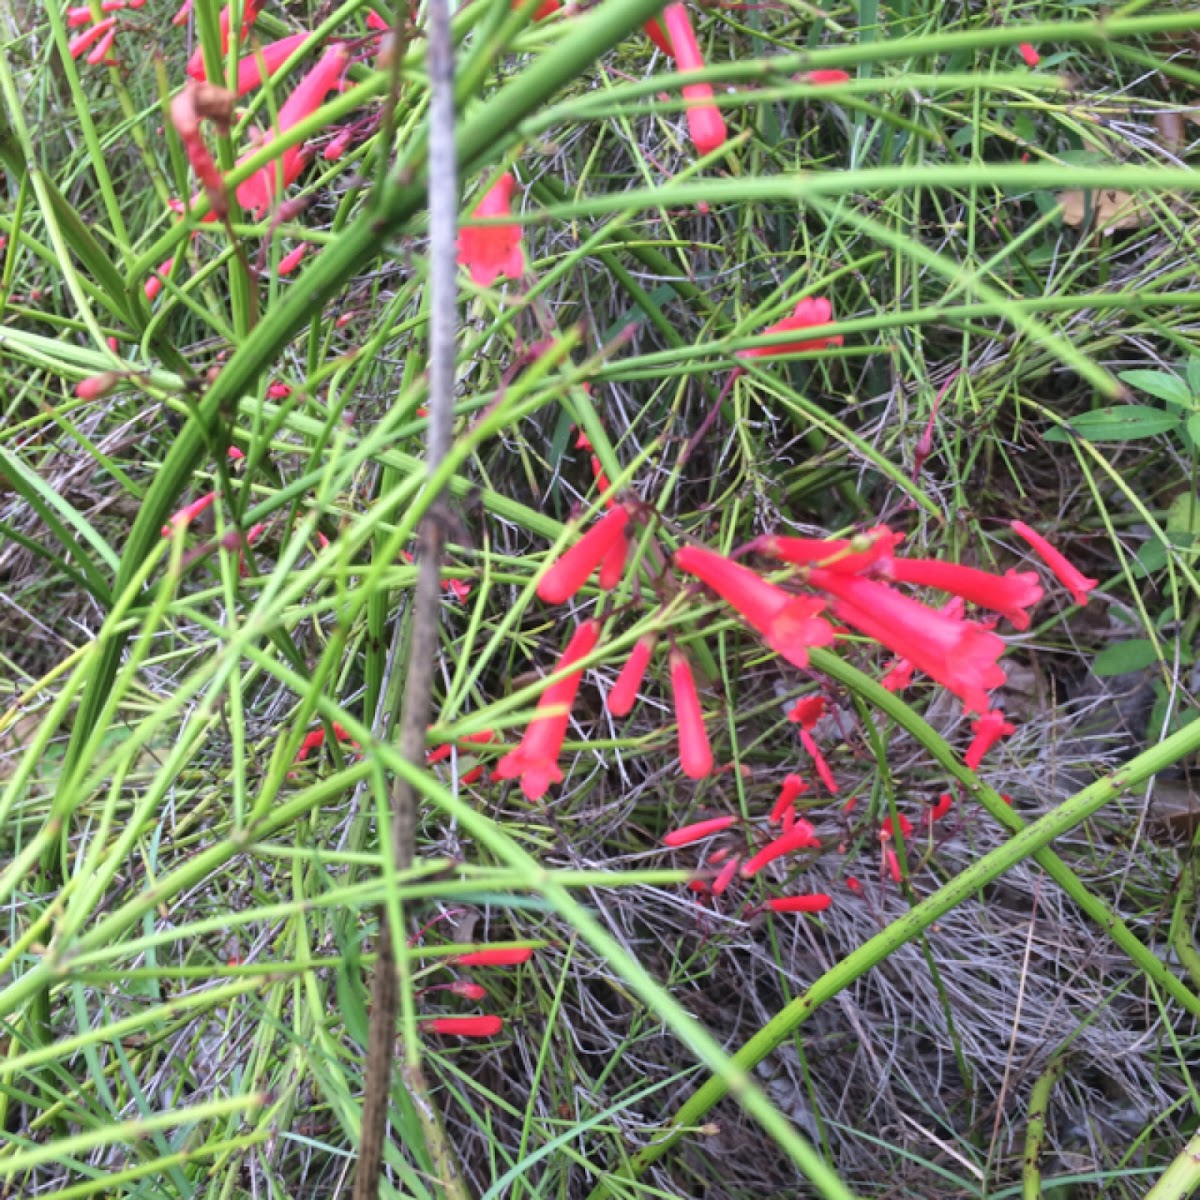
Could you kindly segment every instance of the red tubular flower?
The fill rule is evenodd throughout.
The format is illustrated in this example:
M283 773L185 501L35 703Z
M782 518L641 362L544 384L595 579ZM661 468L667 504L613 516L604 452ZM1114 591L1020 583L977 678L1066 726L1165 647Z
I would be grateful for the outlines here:
M815 770L824 785L831 794L838 794L839 787L832 771L808 729L802 726L800 730L800 738L803 746L813 760Z
M739 856L734 856L724 865L712 884L711 893L716 896L723 895L731 884L736 874L739 861Z
M879 841L884 842L890 841L894 836L895 826L890 815L883 819L879 832ZM898 817L899 830L903 838L907 839L912 836L913 828L912 823L902 812Z
M681 651L672 648L669 660L677 723L680 762L684 773L692 779L703 779L712 771L713 759L694 678L689 661Z
M1039 602L1043 594L1036 573L1009 571L1002 576L974 568L928 559L896 557L884 568L893 581L935 588L956 595L969 602L1003 615L1019 630L1028 629L1030 622L1027 610Z
M96 23L71 40L68 45L69 55L76 60L98 41L115 28L116 22L116 17L110 17Z
M459 229L457 262L468 267L472 281L479 286L488 287L500 276L518 280L525 268L520 226L514 223L484 226L463 226ZM479 218L511 216L511 200L517 184L512 172L506 172L496 181L473 211L472 216Z
M482 985L466 980L456 980L449 984L447 989L454 994L469 1000L478 1001L486 998L487 990Z
M213 490L190 504L185 506L172 515L168 523L161 527L162 537L171 537L175 529L187 525L193 519L199 515L216 500L218 493Z
M562 8L561 0L542 0L532 15L532 21L536 23L551 16ZM512 8L516 9L522 6L523 0L512 0Z
M766 328L762 334L776 334L830 324L833 320L831 303L827 298L807 297L798 302L791 317L786 318ZM844 340L842 335L826 335L818 338L746 348L737 352L737 357L773 357L789 353L825 349L831 346L841 346Z
M493 777L499 779L520 778L522 791L529 800L536 801L544 795L551 783L561 781L563 776L557 762L569 722L570 713L583 673L581 669L571 672L546 688L538 702L537 713L528 726L520 744L500 759ZM591 652L599 641L600 623L589 619L579 625L559 661L558 670L568 668Z
M605 561L608 554L618 543L623 547L624 532L629 518L628 513L623 507L615 507L609 511L569 550L562 554L541 579L537 588L538 597L548 604L560 604L570 599L584 584L593 571Z
M719 110L712 102L713 92L709 84L691 84L683 87L682 92L685 99L699 102L686 111L690 135L698 151L703 155L712 152L727 140L727 129ZM705 66L684 3L671 3L663 10L663 18L678 66L683 71L701 71Z
M244 42L257 17L262 0L245 0L242 10L242 23L239 41ZM206 76L202 46L197 45L186 66L186 73L198 82L205 82ZM232 19L231 6L225 5L219 15L220 47L222 57L227 53ZM183 8L172 21L176 24L182 24L181 16L186 19Z
M654 650L656 639L652 634L638 640L606 699L606 706L610 714L617 717L624 717L631 711L640 690Z
M242 96L262 84L265 79L273 77L288 60L312 38L312 33L302 32L265 45L252 54L243 57L238 64L237 95Z
M1028 67L1033 68L1038 66L1040 62L1040 55L1036 48L1030 43L1026 42L1019 43L1019 51L1023 60Z
M624 575L629 549L629 541L626 533L624 528L603 557L600 565L597 582L600 588L605 591L612 591L620 582ZM622 509L613 508L609 510L609 515Z
M904 534L895 532L886 526L878 526L851 539L823 539L764 535L750 544L753 550L785 562L807 566L819 566L838 573L858 574L873 566L886 568L890 566L894 547L904 540Z
M996 662L1005 648L1002 639L977 624L942 614L878 582L813 568L809 581L813 586L834 596L833 613L837 618L905 658L963 700L966 709L983 712L988 706L986 691L1004 684L1006 676Z
M798 796L809 790L807 783L799 775L789 774L784 779L780 793L768 817L768 824L775 824L784 819L786 813L794 811L794 802Z
M164 280L170 273L174 264L174 258L167 260L157 268L155 272L146 280L143 286L144 295L148 301L152 302L162 290Z
M105 372L89 377L77 383L74 389L75 396L81 400L90 401L102 398L109 394L120 380L120 376L113 372Z
M826 709L826 699L819 694L800 698L787 714L787 718L790 722L799 724L806 730L813 730Z
M1021 521L1012 521L1010 527L1036 551L1058 580L1071 593L1075 604L1081 606L1086 605L1088 598L1088 592L1098 586L1098 580L1087 578L1040 534Z
M366 24L369 29L378 32L389 32L392 24L374 9L370 9L366 17Z
M819 69L809 72L803 76L804 80L811 84L820 86L829 85L835 85L851 81L851 75L844 70L834 69Z
M947 815L953 806L953 796L949 793L944 793L939 796L937 802L929 809L929 818L931 822L935 822L941 819Z
M274 137L267 137L264 146L284 134L318 110L329 91L339 86L342 75L349 61L349 52L344 45L336 44L330 47L300 82L279 110L277 127ZM266 211L274 198L278 177L282 175L282 187L286 189L299 175L308 158L302 146L292 145L282 151L279 162L270 162L243 182L237 189L237 198L242 207L260 216Z
M322 746L325 741L325 730L323 726L310 731L306 734L294 759L294 763L302 762L314 750ZM354 741L348 731L337 722L332 722L332 728L335 738L340 742L347 742L357 750L359 744Z
M782 913L818 913L826 910L832 905L832 898L823 892L804 895L773 897L766 900L764 907L772 911Z
M225 181L203 138L200 127L201 119L197 104L200 85L191 81L172 99L170 107L171 121L178 134L190 164L207 195L213 214L223 217L227 211Z
M291 273L300 263L307 254L310 246L306 243L302 243L280 259L276 275L283 277Z
M738 820L737 816L728 815L709 819L675 829L664 836L663 843L669 847L676 848L691 844L725 830L736 824Z
M914 666L908 659L896 658L891 664L880 681L881 685L887 690L894 693L903 692L912 682Z
M503 1026L502 1018L496 1015L479 1015L481 1016L443 1017L424 1018L424 1025L434 1033L464 1037L487 1037L494 1036L500 1032Z
M832 643L833 631L828 623L815 615L824 607L824 601L811 597L796 597L759 577L755 572L712 551L697 546L685 546L676 551L674 561L677 568L698 578L734 607L746 622L761 635L768 646L794 665L803 668L808 666L808 648Z
M903 874L898 856L894 850L887 849L884 856L886 867L892 879L896 884L900 884L903 879Z
M1005 721L1002 710L995 709L983 712L979 718L972 722L973 739L964 757L965 765L972 770L977 770L984 756L1001 738L1015 734L1015 726Z
M533 947L500 947L468 952L454 960L459 966L507 966L516 965L529 961L533 953Z
M815 828L807 820L798 820L791 831L770 842L741 867L741 875L745 878L751 877L771 862L783 856L803 849L820 848L821 843L815 835Z
M662 27L654 17L644 23L643 27L646 34L658 49L671 58L675 57L674 48Z
M186 24L191 13L193 5L193 0L184 0L184 2L171 19L171 24L178 27Z

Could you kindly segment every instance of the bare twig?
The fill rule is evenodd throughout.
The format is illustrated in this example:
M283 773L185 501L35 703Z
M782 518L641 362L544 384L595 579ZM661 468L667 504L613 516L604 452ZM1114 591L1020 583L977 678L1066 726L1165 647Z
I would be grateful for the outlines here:
M428 186L430 238L430 289L429 422L427 436L427 471L431 477L445 457L451 441L456 337L456 247L457 175L453 87L454 65L448 0L431 0L428 10L428 57L431 85ZM386 1128L396 1024L400 998L396 947L388 912L381 912L378 957L373 988L359 1158L354 1193L355 1200L376 1200ZM414 596L406 682L400 729L401 752L408 763L419 766L424 760L437 647L441 560L446 527L434 496L419 529L420 570ZM407 1053L403 1077L412 1094L446 1194L463 1195L453 1160L425 1085L415 1046ZM393 869L401 873L413 862L417 796L407 780L396 778L391 795Z

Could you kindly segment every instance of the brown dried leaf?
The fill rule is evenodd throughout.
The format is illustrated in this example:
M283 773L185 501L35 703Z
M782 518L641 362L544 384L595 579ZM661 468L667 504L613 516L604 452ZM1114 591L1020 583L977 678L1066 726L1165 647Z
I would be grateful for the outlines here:
M1081 190L1064 191L1057 197L1063 208L1063 223L1072 226L1082 226L1090 218L1093 225L1105 234L1139 228L1152 220L1152 213L1146 201L1123 191L1112 189L1103 189L1087 193Z

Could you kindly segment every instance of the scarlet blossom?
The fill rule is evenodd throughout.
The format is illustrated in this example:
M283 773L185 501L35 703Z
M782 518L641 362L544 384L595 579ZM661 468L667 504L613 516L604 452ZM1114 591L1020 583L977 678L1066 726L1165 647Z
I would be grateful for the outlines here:
M547 604L560 604L566 602L582 587L590 575L605 559L614 546L619 545L624 549L624 532L629 519L628 512L622 507L615 507L609 511L570 549L563 553L539 581L536 594Z
M434 1033L464 1037L489 1037L498 1034L503 1026L503 1019L496 1015L482 1015L478 1016L452 1016L425 1018L424 1025Z
M984 711L988 706L986 691L1004 684L1006 675L996 662L1005 648L1003 640L980 625L940 613L880 582L813 568L809 581L813 586L834 596L833 613L837 618L906 659L961 698L967 710Z
M493 776L497 779L520 778L523 793L531 802L540 799L552 783L561 781L563 776L557 762L568 726L571 708L584 672L580 669L572 671L544 690L537 706L537 713L531 721L519 745L500 759ZM570 667L593 651L599 639L600 623L589 619L577 627L558 664L560 670Z
M805 82L818 86L833 85L850 82L852 76L844 70L832 69L817 69L809 72L802 77Z
M426 766L433 765L450 757L454 750L456 744L469 745L487 744L495 740L496 735L493 730L488 729L464 735L454 741L444 743L429 752L426 759Z
M935 822L941 819L947 815L953 806L953 796L949 793L943 793L939 797L936 803L929 809L929 818L931 822Z
M242 21L239 41L244 42L257 17L262 0L245 0L242 10ZM227 53L232 19L231 6L227 5L221 9L219 16L220 51L222 57ZM197 81L202 83L206 78L203 50L198 44L186 66L186 73ZM175 16L173 23L182 24L179 18L183 10Z
M174 258L167 260L157 268L155 272L148 277L143 286L143 290L147 301L152 302L161 292L165 278L169 275L174 265Z
M299 83L280 109L275 133L267 138L258 149L285 135L288 131L318 110L328 92L338 86L349 60L349 51L343 44L332 45ZM286 189L297 179L307 160L307 154L303 146L293 145L283 150L279 160L267 163L237 187L237 198L242 207L260 216L265 212L276 195L276 187L281 178L282 188Z
M227 92L189 81L185 88L172 99L170 107L171 121L179 136L189 162L204 190L214 214L224 216L227 211L224 179L201 134L200 89L205 88L229 99L229 105L232 106L232 98Z
M324 744L326 735L324 726L310 731L306 734L293 761L298 763L304 760L311 752ZM347 742L357 750L358 744L346 729L337 722L332 722L332 728L335 738L340 742Z
M178 27L186 24L192 10L193 4L193 0L185 0L171 19L171 24Z
M499 276L517 280L524 272L525 262L521 241L521 229L517 223L482 226L465 225L459 229L457 262L468 267L472 281L480 287L490 286ZM511 200L516 187L516 179L510 171L500 176L472 212L474 218L510 217L511 213Z
M691 84L683 87L682 92L685 99L698 102L693 106L688 108L686 114L690 135L698 151L702 154L712 153L727 140L727 129L719 110L712 101L713 91L709 84ZM662 15L678 66L683 71L700 71L705 65L685 5L681 2L666 5Z
M652 18L644 23L643 27L646 34L658 49L671 58L675 57L674 49L668 37L656 18Z
M972 770L977 770L984 756L1001 738L1015 734L1015 725L1005 721L1002 710L995 709L983 712L979 718L972 722L973 739L964 757L965 765Z
M727 829L737 823L738 817L731 815L726 815L697 822L672 830L663 837L663 844L669 847L676 848L689 845Z
M532 21L536 23L551 16L562 8L561 0L543 0L532 13ZM512 0L512 8L516 9L522 6L525 0Z
M930 587L954 594L971 603L998 613L1005 617L1019 630L1028 629L1030 622L1027 610L1039 602L1043 594L1036 573L1009 570L1002 576L971 567L927 559L895 557L884 570L893 581Z
M468 980L456 980L449 984L446 990L465 999L476 1001L484 999L487 994L486 988L479 984Z
M290 385L281 382L277 382L269 385L267 389L267 397L271 399L285 399L291 396L293 391Z
M845 885L847 889L856 894L862 894L863 890L863 885L856 877L848 876L845 880Z
M96 23L72 39L68 45L69 54L73 59L77 59L115 28L116 22L116 17L110 17Z
M888 526L878 526L852 538L826 539L764 535L751 543L751 549L782 561L805 566L817 566L841 573L858 574L871 567L886 568L891 564L894 547L904 540L904 534L893 531Z
M1030 43L1026 42L1019 43L1019 51L1023 60L1028 67L1033 68L1038 66L1040 62L1040 55L1036 48Z
M623 528L621 532L605 554L600 564L597 581L601 590L610 591L617 587L624 575L629 549L629 540L626 532ZM610 514L621 509L610 509Z
M342 157L352 142L355 132L354 127L346 127L336 134L327 144L322 152L322 157L327 161L337 161Z
M838 794L839 787L831 769L808 729L802 726L800 730L801 743L812 759L819 778L831 794Z
M606 699L606 706L610 714L617 717L624 717L631 711L643 683L655 646L655 638L650 634L638 640L618 676Z
M114 372L104 372L84 379L75 385L74 392L75 396L81 400L90 401L102 398L110 394L120 380L120 376Z
M712 771L713 759L691 666L686 656L680 650L672 649L669 655L669 662L677 725L678 744L681 766L685 774L692 779L702 779Z
M707 863L712 866L718 866L727 859L732 852L732 848L727 846L720 847L708 856Z
M379 32L389 32L392 24L374 9L369 9L366 18L366 24L369 29Z
M791 316L773 324L761 332L765 335L777 334L831 324L833 319L832 303L824 297L805 297L797 303ZM843 344L843 335L826 335L818 338L745 348L737 352L737 357L775 357L783 354L822 349Z
M1071 593L1075 605L1084 606L1088 599L1088 592L1098 586L1098 580L1087 578L1039 533L1021 521L1012 521L1011 528L1035 550L1058 580Z
M728 860L712 883L711 893L717 896L723 895L735 878L740 857L734 856Z
M734 607L747 623L761 635L768 646L786 660L801 668L808 667L808 648L830 644L833 639L833 631L828 623L815 615L824 607L824 602L817 598L795 596L761 578L754 571L703 547L685 546L676 551L674 561L677 568L698 578Z
M280 259L277 270L277 276L283 277L291 273L300 263L307 254L310 246L306 243L302 243Z
M819 893L803 895L774 897L765 900L764 908L781 913L818 913L826 910L832 905L832 898L827 894Z
M454 961L461 966L507 966L516 965L529 961L533 953L533 947L498 947L469 952L460 956Z
M892 848L885 851L884 859L886 867L893 881L898 884L902 882L903 878L903 874L897 853Z
M238 461L245 458L245 453L239 447L232 445L228 447L227 453L230 460L234 461Z
M314 36L309 32L301 32L267 44L239 60L236 90L238 97L243 96L279 72L280 68L300 50Z
M211 505L216 500L218 492L212 491L174 513L167 524L162 526L161 533L163 537L170 537L176 529L184 527Z
M804 729L813 730L826 709L826 700L821 694L803 697L788 711L787 718L789 722L800 724Z
M896 826L893 822L893 818L889 815L882 820L879 832L879 841L884 842L891 840L894 836ZM907 839L912 835L913 829L912 822L901 812L898 816L898 828L903 838Z
M770 842L741 867L741 875L745 878L751 877L761 870L771 862L783 856L803 849L820 848L821 843L815 835L815 828L806 820L801 819L797 821L793 829Z
M68 8L66 15L66 24L68 28L76 28L90 23L94 20L91 8L86 6ZM141 8L146 0L102 0L100 7L101 14L109 14L129 8Z
M768 817L768 823L775 824L784 819L785 813L794 811L794 802L798 796L809 790L807 783L799 775L789 774L784 779L780 793Z

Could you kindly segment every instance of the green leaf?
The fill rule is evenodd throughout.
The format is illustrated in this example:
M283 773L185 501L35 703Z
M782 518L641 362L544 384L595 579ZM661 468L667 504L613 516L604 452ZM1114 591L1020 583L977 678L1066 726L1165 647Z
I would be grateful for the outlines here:
M1163 371L1145 370L1131 370L1119 373L1118 377L1132 388L1148 394L1171 404L1191 409L1197 405L1194 390L1189 383L1176 374Z
M1188 359L1186 367L1186 380L1193 394L1200 396L1200 356L1194 356Z
M1142 405L1114 405L1088 412L1071 419L1066 428L1054 428L1047 432L1046 440L1054 442L1068 442L1073 435L1095 442L1119 442L1135 440L1174 431L1180 427L1180 418L1153 407Z
M1140 638L1111 645L1104 649L1094 660L1093 671L1097 676L1110 676L1121 675L1141 670L1158 661L1154 643L1148 639Z
M1195 413L1187 419L1185 429L1194 447L1200 448L1200 413Z

